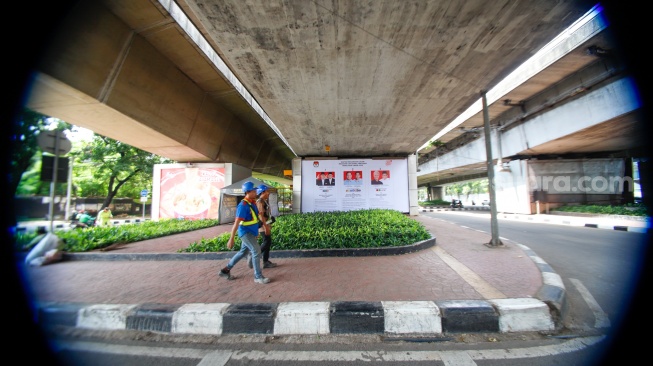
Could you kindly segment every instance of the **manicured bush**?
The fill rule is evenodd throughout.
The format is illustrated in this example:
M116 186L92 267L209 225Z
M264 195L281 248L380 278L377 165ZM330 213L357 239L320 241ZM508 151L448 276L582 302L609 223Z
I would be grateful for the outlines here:
M343 212L321 212L285 215L278 218L272 226L272 234L275 250L322 249L349 248L366 248L402 246L429 239L431 235L420 223L397 211L380 209L371 209ZM188 248L179 250L179 252L209 252L228 251L226 246L230 233L225 233L214 238L204 238L197 242L190 244ZM237 238L234 242L234 250L240 248L241 241Z
M219 225L219 221L215 219L189 220L167 219L157 221L148 221L141 223L136 223L124 224L117 226L97 226L81 229L61 230L55 231L58 237L65 240L64 251L73 252L84 252L107 247L114 244L130 243L165 236Z
M439 206L449 206L451 202L450 201L438 200L433 200L429 201L421 201L417 204L422 207Z
M640 204L628 204L619 206L607 205L571 205L559 207L552 210L553 211L567 212L590 213L596 214L617 215L640 216L647 216L647 210L645 206Z

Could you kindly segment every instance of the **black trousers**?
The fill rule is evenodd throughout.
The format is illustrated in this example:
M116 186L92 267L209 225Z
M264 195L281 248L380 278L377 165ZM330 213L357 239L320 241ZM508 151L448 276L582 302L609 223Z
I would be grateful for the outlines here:
M271 239L271 235L265 235L264 233L259 235L262 236L262 242L260 246L263 255L262 257L263 261L262 263L269 261L270 251L272 242Z

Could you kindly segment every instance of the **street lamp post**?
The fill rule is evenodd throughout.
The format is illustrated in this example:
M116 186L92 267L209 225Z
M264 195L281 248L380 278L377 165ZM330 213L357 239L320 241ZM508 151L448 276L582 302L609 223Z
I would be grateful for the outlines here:
M484 126L487 162L487 168L489 188L491 219L491 233L492 237L490 243L487 244L491 247L498 247L503 246L499 236L499 232L497 216L496 203L495 183L494 168L491 144L490 127L488 106L487 105L486 92L482 90L481 94L483 107Z

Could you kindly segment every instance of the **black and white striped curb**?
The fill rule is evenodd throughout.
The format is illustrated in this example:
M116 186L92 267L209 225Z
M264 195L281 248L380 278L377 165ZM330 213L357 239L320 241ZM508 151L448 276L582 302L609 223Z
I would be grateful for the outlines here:
M18 232L35 232L40 227L48 230L50 226L50 221L42 220L38 221L19 222L15 230ZM127 224L136 224L141 223L152 220L149 218L132 218L128 219L115 219L110 221L113 226L117 226ZM71 225L69 221L55 220L52 224L53 230L67 230L71 229Z
M499 217L516 221L521 221L553 224L613 230L646 233L650 232L650 226L646 220L623 220L607 217L591 217L558 215L532 215L510 214L500 214ZM627 225L615 225L615 222L629 222Z
M502 333L534 331L553 331L555 326L546 303L531 297L508 299L482 300L349 302L235 303L195 303L180 305L158 304L100 304L90 305L67 303L42 304L37 310L37 321L44 326L62 326L98 330L131 330L183 334L223 335L232 334L301 335L338 334L362 334L435 336L451 333L487 332Z
M538 291L535 296L539 300L545 303L549 306L550 314L553 322L557 325L561 325L564 317L568 309L566 298L566 289L561 277L556 273L550 265L549 265L532 250L523 244L516 243L524 252L534 262L541 272L543 284Z
M651 232L651 226L646 218L635 218L629 215L627 219L616 217L569 216L568 213L559 216L555 214L539 215L513 214L509 213L499 213L497 217L518 221L555 224L584 227L613 230L646 233ZM471 207L456 208L442 207L425 207L421 208L420 212L459 211L490 211L489 206L473 206ZM630 224L622 225L615 225L614 222L627 222Z
M420 208L420 212L427 212L448 211L490 211L490 207L488 206L466 206L461 208L441 207L438 206L434 207L422 207Z

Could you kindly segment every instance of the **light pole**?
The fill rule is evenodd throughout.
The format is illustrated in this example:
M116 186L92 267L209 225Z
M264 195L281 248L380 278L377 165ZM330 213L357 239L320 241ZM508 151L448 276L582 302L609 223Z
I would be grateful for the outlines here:
M487 244L491 247L498 247L503 246L499 236L499 232L497 216L495 187L494 170L493 157L492 155L490 129L489 115L486 96L486 92L482 90L481 94L483 107L484 126L487 162L487 166L489 189L490 202L491 220L491 233L492 237L490 243Z

